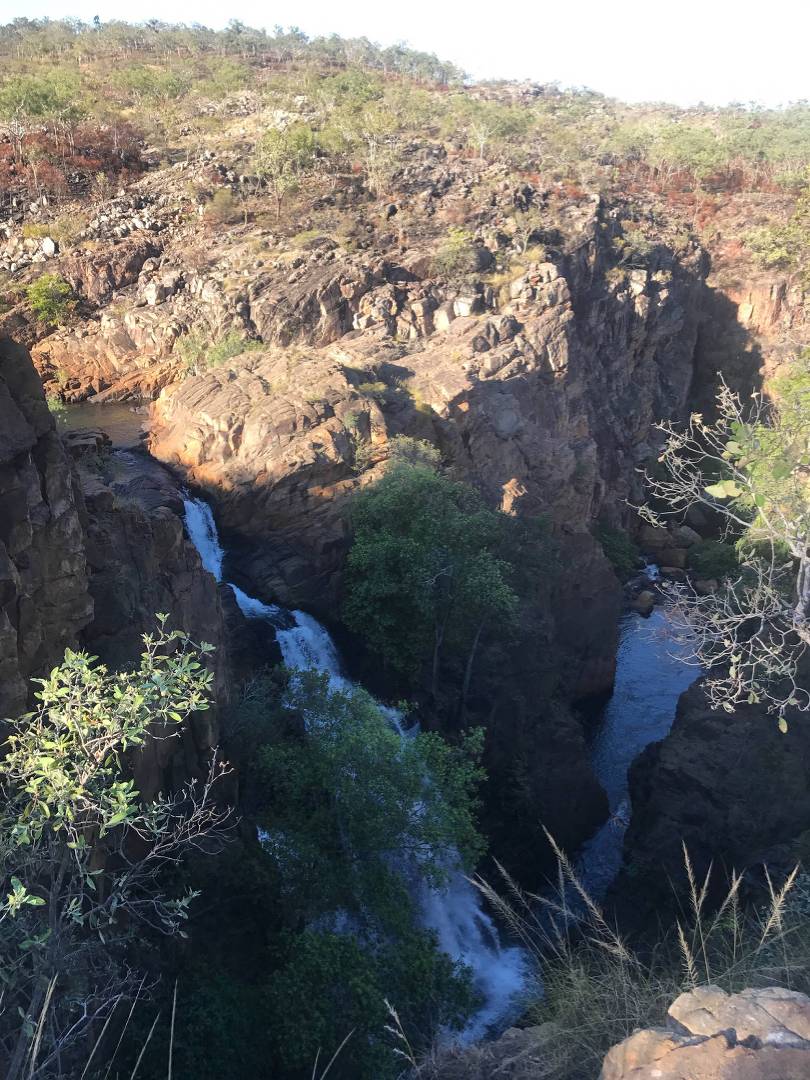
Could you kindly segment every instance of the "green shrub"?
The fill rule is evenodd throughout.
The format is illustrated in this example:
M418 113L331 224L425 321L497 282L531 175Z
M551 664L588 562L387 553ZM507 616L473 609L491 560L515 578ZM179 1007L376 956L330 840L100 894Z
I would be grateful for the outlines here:
M440 245L433 258L433 268L435 273L452 281L462 280L475 272L478 266L472 234L460 227L450 228L447 238Z
M46 401L51 414L59 421L63 419L66 415L67 410L65 402L56 394L47 394Z
M715 540L704 540L689 549L688 562L689 567L698 577L706 579L724 579L737 573L739 569L739 563L737 553L734 545Z
M231 331L214 342L201 331L193 331L180 338L175 347L180 357L187 375L199 375L208 370L222 366L233 357L262 348L262 343L253 339L246 339L237 331Z
M641 552L625 531L613 528L604 524L598 524L595 530L595 535L602 548L603 552L621 581L628 579L638 567Z
M76 300L72 298L71 286L57 274L43 274L26 288L25 295L37 320L49 326L56 326L64 322L75 309Z
M229 188L223 187L216 191L206 209L206 216L211 220L220 224L228 224L236 222L241 215L239 201Z

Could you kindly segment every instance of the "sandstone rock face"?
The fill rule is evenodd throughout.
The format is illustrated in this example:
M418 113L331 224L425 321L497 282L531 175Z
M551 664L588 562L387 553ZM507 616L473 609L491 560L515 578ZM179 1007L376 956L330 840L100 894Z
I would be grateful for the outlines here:
M25 350L6 339L0 339L0 718L17 714L26 704L29 677L58 662L66 646L75 645L79 634L93 616L93 604L89 593L83 531L80 519L82 504L70 461L58 437L38 379Z
M786 735L779 732L775 718L759 706L738 705L733 715L709 709L698 682L681 696L673 728L664 740L648 747L632 766L630 776L632 816L625 840L625 868L615 887L621 906L635 919L671 908L675 901L672 885L681 890L687 888L681 846L685 842L700 879L713 861L716 894L724 895L724 868L742 870L765 862L777 874L804 857L810 820L810 735L801 714L791 721Z
M113 668L126 664L141 652L141 635L154 630L157 612L169 613L168 628L184 628L196 640L214 644L215 697L219 706L226 704L228 689L228 656L218 585L202 567L196 550L184 533L183 504L175 487L161 469L141 454L115 454L103 479L87 457L82 458L78 470L86 507L86 549L90 590L96 615L81 637L86 648ZM218 739L217 710L213 709L196 715L184 731L181 740L152 741L137 758L136 776L140 790L149 796L201 771Z
M73 255L62 260L60 267L62 274L78 295L96 306L100 306L110 300L114 292L136 282L145 262L159 253L159 248L151 237L140 235L124 240L102 252L89 255Z
M610 1050L605 1059L600 1080L774 1080L799 1080L810 1075L810 999L803 994L779 988L747 990L731 995L710 985L682 995L670 1006L667 1028L641 1030Z
M559 264L537 263L526 272L515 300L497 313L484 289L439 330L428 302L409 300L417 327L406 343L398 339L403 311L398 290L361 280L361 309L375 295L389 295L390 305L375 322L318 348L305 344L251 352L219 369L165 388L153 406L150 446L156 456L205 490L215 506L220 529L254 592L290 607L306 607L333 619L341 597L340 573L351 534L347 511L352 492L381 474L391 437L402 434L428 439L496 505L515 515L547 517L561 555L523 607L519 648L489 642L477 681L477 713L490 725L487 766L493 779L488 824L500 857L513 850L524 881L533 879L548 851L537 823L540 819L570 848L590 833L606 812L605 800L589 769L583 732L566 703L608 691L612 683L621 588L589 528L600 515L620 522L625 498L638 494L636 464L650 453L649 434L654 419L682 411L689 390L701 264L673 269L669 277L654 280L638 271L609 285L600 278L599 207L593 203L578 223L577 249ZM328 271L321 303L295 307L329 338L343 317ZM390 279L417 275L404 269L384 271Z
M229 656L225 645L222 613L216 582L201 566L197 552L184 533L182 499L165 471L141 455L97 456L107 445L103 433L95 431L70 438L70 455L57 434L37 376L26 350L4 339L0 343L0 718L18 714L26 705L30 689L29 679L61 661L65 647L83 647L116 668L136 658L141 650L141 634L154 628L155 612L169 613L169 627L182 629L218 647L214 657L217 701L227 701ZM201 770L219 736L215 710L195 716L179 740L153 741L139 754L134 769L141 789L149 796Z
M248 569L266 595L275 595L285 606L311 606L326 614L335 607L338 595L338 577L349 535L345 514L346 496L379 473L371 462L388 437L388 423L377 401L354 387L343 365L330 353L300 355L271 351L248 355L238 364L183 383L162 394L155 411L160 429L151 441L152 453L168 464L182 467L191 481L210 492L226 530L254 542L257 549ZM362 478L357 467L359 448L366 454Z

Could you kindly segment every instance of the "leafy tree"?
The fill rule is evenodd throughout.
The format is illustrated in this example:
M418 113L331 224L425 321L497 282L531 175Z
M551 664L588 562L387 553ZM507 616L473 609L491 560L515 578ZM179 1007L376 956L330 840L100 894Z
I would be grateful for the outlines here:
M158 634L144 636L145 651L136 670L114 673L85 654L66 651L64 662L38 683L35 710L10 724L0 763L0 869L3 899L0 903L0 969L5 1006L0 1017L0 1038L10 1079L60 1073L80 1040L109 1015L119 1001L137 997L140 979L131 966L130 945L148 932L170 936L180 932L193 893L171 894L161 882L166 870L225 821L226 813L212 806L211 787L219 770L213 762L208 777L174 794L143 801L131 775L130 760L150 737L173 738L192 713L209 708L212 675L201 663L211 646L194 644L183 632L166 632L164 615Z
M717 418L712 424L696 413L683 430L668 424L660 425L666 437L659 460L664 467L663 477L648 478L651 493L678 516L692 505L707 507L725 523L728 535L737 540L739 570L726 578L723 588L712 596L698 596L687 588L675 592L674 604L692 629L696 657L708 668L707 690L713 705L731 711L738 702L765 702L778 716L781 729L786 729L785 709L810 710L810 696L801 668L810 642L810 492L806 467L810 456L810 366L805 359L787 378L776 383L777 399L771 403L756 395L748 408L724 385L718 395ZM657 516L647 508L644 515L655 522Z
M475 827L476 788L483 775L476 763L481 751L481 732L470 733L460 747L454 749L435 733L421 733L404 739L372 698L361 689L332 690L327 675L309 672L291 676L282 696L270 743L258 755L259 822L267 837L265 844L279 865L292 910L312 917L341 910L352 913L360 926L409 926L411 914L406 877L415 875L431 885L441 885L452 870L472 867L481 851L481 841ZM299 717L297 738L289 730L292 717Z
M426 664L430 665L432 690L436 696L440 669L444 653L466 659L462 688L462 702L466 698L481 638L508 623L516 610L517 598L509 583L510 566L497 554L507 521L504 515L488 510L476 489L424 465L393 460L383 478L357 496L353 509L354 541L348 557L344 617L348 626L364 636L371 649L397 670L416 680Z
M277 215L280 219L282 202L285 195L296 186L300 177L314 163L316 146L314 132L307 124L297 123L283 128L276 128L266 132L256 148L255 165L257 175L268 184L276 199Z
M56 326L63 322L74 310L76 302L72 297L72 290L69 284L57 274L43 274L26 288L26 297L36 318L48 326Z
M402 1075L402 1062L393 1049L394 1040L387 1028L391 1021L388 1003L395 1004L411 1048L417 1053L428 1050L439 1029L460 1029L476 1000L468 978L462 977L449 957L437 951L431 934L417 931L365 947L350 935L309 930L296 937L284 966L275 974L268 992L271 1030L280 1060L294 1075L311 1076L313 1060L322 1060L324 1065L341 1048L331 1072L344 1080L391 1080Z

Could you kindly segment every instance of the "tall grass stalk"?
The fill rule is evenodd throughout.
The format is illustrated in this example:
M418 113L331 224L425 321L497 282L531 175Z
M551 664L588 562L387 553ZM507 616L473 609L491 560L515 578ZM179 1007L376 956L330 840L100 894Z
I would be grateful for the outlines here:
M539 1025L538 1036L543 1042L542 1080L577 1080L598 1075L606 1051L641 1027L661 1025L672 1001L684 991L710 983L733 993L747 987L778 985L810 993L810 892L796 867L779 886L766 871L764 899L742 904L743 875L732 872L722 903L709 907L713 867L700 879L685 847L683 854L687 885L685 911L670 927L634 946L614 927L598 903L590 895L563 850L549 837L557 859L557 890L551 897L524 891L502 866L498 866L502 886L497 889L480 877L473 882L535 962L543 989L524 1019L530 1024ZM441 1052L422 1064L417 1074L424 1079L442 1076Z

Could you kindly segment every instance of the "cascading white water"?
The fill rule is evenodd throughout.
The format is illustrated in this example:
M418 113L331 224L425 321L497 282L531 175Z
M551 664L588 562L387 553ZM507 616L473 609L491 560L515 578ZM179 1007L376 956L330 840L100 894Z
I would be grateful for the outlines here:
M489 1029L512 1014L527 983L528 971L525 956L518 947L502 947L496 926L481 906L480 894L460 872L454 871L443 889L424 887L420 890L421 922L435 932L442 950L471 969L476 986L485 1001L462 1034L462 1041L471 1041L485 1035ZM240 609L246 617L263 619L273 623L286 667L301 670L314 669L328 673L333 689L352 689L352 684L343 674L337 649L328 631L309 614L264 604L230 583ZM222 580L224 556L211 509L203 500L185 497L186 528L200 555L203 565L218 581ZM380 705L381 712L404 738L409 737L396 710Z

